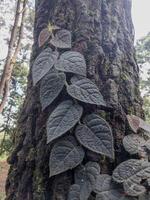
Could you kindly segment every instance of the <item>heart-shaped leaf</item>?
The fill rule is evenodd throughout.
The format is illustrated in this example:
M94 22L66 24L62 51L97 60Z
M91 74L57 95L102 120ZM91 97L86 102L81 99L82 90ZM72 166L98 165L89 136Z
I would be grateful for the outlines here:
M130 135L128 135L124 137L123 141L123 145L126 151L130 153L131 154L136 154L142 151L142 147L144 146L146 142L144 138L138 135L132 134Z
M55 65L56 69L61 71L68 72L81 75L84 76L86 76L86 63L83 55L78 52L74 51L68 51L64 53L60 56L60 58Z
M40 90L40 99L42 106L42 108L43 110L52 103L54 99L58 96L61 91L62 90L65 83L66 77L64 73L55 73L49 72L42 80Z
M139 181L132 179L129 180L123 183L123 186L126 193L131 196L138 196L145 193L146 192L146 188L138 183L137 182Z
M131 196L138 196L146 191L143 185L141 185L141 181L150 178L150 163L146 161L134 159L130 159L122 163L114 170L113 174L113 178L116 182L121 183L123 183L124 188L125 192Z
M127 118L130 126L132 130L133 130L136 134L139 128L140 130L140 128L147 132L150 132L150 124L149 124L137 116L133 115L127 115Z
M86 78L85 78L77 81L78 82L73 81L73 84L67 87L67 90L68 94L72 96L72 97L77 99L86 103L99 105L106 106L106 104L101 93L100 92L98 88L93 82Z
M59 54L57 53L59 52L53 51L52 50L52 49L48 47L49 48L44 49L38 56L35 61L32 67L32 71L33 85L34 85L44 77L53 66L57 60Z
M140 122L138 117L133 115L127 115L127 118L130 126L132 130L136 133L137 133L137 131L139 128Z
M83 108L79 105L75 103L74 104L71 100L68 100L64 101L59 105L58 106L52 113L48 119L47 124L47 143L51 142L53 140L59 137L68 131L78 122L81 117L83 110Z
M61 173L74 168L81 163L84 157L84 151L82 147L78 145L76 141L75 141L73 137L69 137L56 143L52 149L51 151L49 163L50 173L50 177Z
M55 37L54 35L50 41L50 43L54 46L58 48L63 48L61 49L66 48L71 48L71 35L70 31L63 29L64 30L60 30L56 32Z
M71 186L69 191L68 198L67 200L80 200L80 186L77 184L75 184Z
M87 200L93 190L94 190L96 182L96 179L100 172L100 168L98 164L99 163L93 162L88 162L85 166L81 166L76 169L75 172L75 183L79 185L80 185L80 200Z
M96 184L94 192L97 193L96 198L96 200L110 200L108 199L113 200L128 200L131 198L126 197L122 189L118 187L119 186L115 184L112 180L111 176L110 176L107 174L102 174L97 177ZM133 198L131 199L133 200Z
M106 121L95 114L91 114L91 115L86 116L84 120L85 124L86 125L78 125L76 129L75 134L78 140L83 146L92 151L97 153L105 155L111 158L114 158L113 136L111 129L109 125Z
M106 174L99 174L96 180L95 189L94 187L94 192L98 194L102 192L109 192L110 189L112 189L111 185L112 179L110 175Z
M49 32L48 28L44 28L44 30L43 28L39 35L38 40L39 47L43 46L49 38L51 36L51 32Z

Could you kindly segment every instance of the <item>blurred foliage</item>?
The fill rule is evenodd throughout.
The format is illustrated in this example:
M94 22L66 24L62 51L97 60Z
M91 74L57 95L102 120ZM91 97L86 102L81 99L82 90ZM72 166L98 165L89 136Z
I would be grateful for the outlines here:
M11 152L13 144L15 132L16 132L16 126L19 114L25 95L27 84L27 77L29 69L30 53L31 53L33 36L32 31L33 33L34 15L34 4L32 0L28 0L28 9L25 21L23 38L21 44L21 49L18 55L18 57L14 67L11 79L11 83L10 92L7 104L1 116L0 117L0 156L2 157L9 154ZM7 47L11 29L12 29L12 24L15 13L15 2L12 2L8 0L7 0L0 2L0 9L1 7L2 11L0 14L1 36L1 41L3 37L3 41L2 41L5 45ZM5 58L0 60L0 75L2 74L3 66L4 66Z
M28 66L24 64L19 64L21 63L17 62L13 71L13 75L11 81L11 85L9 99L5 108L2 114L3 118L3 122L0 127L0 134L4 136L2 137L1 135L0 142L0 155L1 155L5 152L10 152L12 148L13 138L14 135L16 130L16 125L19 113L19 111L23 102L23 101L25 94L27 82Z
M150 34L149 32L146 36L137 41L136 47L137 59L138 63L140 67L141 75L141 82L140 86L141 90L144 95L143 98L144 108L146 120L150 122ZM149 69L148 69L146 77L142 76L143 70L145 64L147 64L149 65Z
M145 80L141 78L141 85L140 83L141 90L143 90L145 94L144 96L150 96L150 68L147 73L148 77L145 79L147 80Z
M146 36L138 40L136 45L137 59L138 62L141 66L141 64L145 64L146 62L150 63L150 34L149 32Z
M145 96L143 100L144 100L144 108L146 119L150 124L150 96Z

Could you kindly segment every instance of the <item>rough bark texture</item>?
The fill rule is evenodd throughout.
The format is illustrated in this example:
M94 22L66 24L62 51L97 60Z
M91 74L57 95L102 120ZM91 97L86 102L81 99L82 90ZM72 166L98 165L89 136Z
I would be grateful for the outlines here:
M126 123L126 114L132 113L142 117L143 115L139 90L139 70L135 58L135 53L133 45L134 35L134 31L131 16L131 0L67 0L44 0L36 3L36 13L34 38L35 40L31 62L31 67L34 60L41 50L37 46L38 35L43 28L50 22L63 28L71 30L73 38L73 49L82 53L86 57L88 68L88 77L97 83L106 101L113 108L106 110L101 110L95 106L89 107L104 117L109 121L112 127L115 140L115 147L116 159L114 163L109 160L101 158L99 162L103 172L109 172L120 162L128 158L128 154L123 151L122 144L122 139L128 131L128 127ZM49 166L48 168L49 155L51 146L46 144L46 132L45 127L46 121L51 111L60 100L55 101L46 111L42 112L39 100L39 86L35 87L32 86L32 78L30 72L29 78L27 94L18 124L18 131L16 134L16 142L14 150L9 160L11 165L6 186L7 200L66 200L69 186L73 181L73 170L49 179ZM97 157L88 153L87 159L92 160L97 160ZM90 200L95 199L94 197L89 197ZM87 113L89 108L87 106Z

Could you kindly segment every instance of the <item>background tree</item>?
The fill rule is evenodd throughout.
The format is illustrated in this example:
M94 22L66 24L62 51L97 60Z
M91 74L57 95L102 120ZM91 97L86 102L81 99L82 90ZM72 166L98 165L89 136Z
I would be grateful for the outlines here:
M26 199L30 200L43 199L62 200L71 199L71 194L80 195L80 192L86 193L85 198L90 195L89 200L95 199L95 193L91 193L95 184L88 178L86 173L81 181L80 179L84 175L73 178L77 171L73 169L52 177L51 168L50 164L51 179L49 176L49 158L54 149L61 140L66 138L66 135L46 145L47 131L46 132L47 121L53 110L63 101L67 99L72 99L66 92L65 88L51 105L42 110L40 99L40 92L41 82L39 77L42 73L36 73L35 67L38 62L37 57L47 47L51 47L54 50L57 45L62 48L58 48L59 53L63 53L63 49L66 44L66 34L64 34L65 40L59 35L57 27L71 31L72 39L72 50L79 52L85 57L87 68L87 77L92 81L96 83L108 106L99 106L78 102L78 104L84 108L84 112L83 117L88 114L95 113L99 116L103 116L111 126L115 143L115 160L104 155L99 155L90 151L85 148L85 156L82 163L87 171L91 173L99 171L99 165L103 174L112 174L112 172L117 165L130 157L123 148L122 141L125 135L130 132L127 122L126 114L134 114L143 118L143 112L139 89L139 69L135 61L135 53L133 45L134 34L131 16L131 1L108 1L90 0L86 1L74 0L76 1L65 0L51 1L45 0L41 2L36 0L35 17L34 44L33 48L27 93L25 100L19 119L15 141L15 146L12 154L9 160L11 166L9 172L6 186L7 200L15 200ZM51 45L48 40L42 47L40 39L40 49L38 44L40 33L44 38L52 37ZM74 132L74 128L67 132L75 139ZM120 199L123 195L125 199L129 199L124 192L118 194ZM81 185L81 189L76 185L70 187L76 180ZM67 80L70 84L72 73L67 75ZM71 83L77 82L78 78L74 78ZM140 193L145 191L140 186ZM85 70L79 68L83 74ZM54 26L47 25L51 22ZM127 163L135 165L135 159L133 163ZM82 171L80 167L76 170ZM82 118L79 124L82 125ZM52 50L47 49L47 53ZM84 186L89 183L89 187ZM57 53L53 51L52 55ZM80 71L74 71L76 74ZM46 82L43 86L47 86ZM42 71L42 68L37 69ZM33 84L33 77L34 79L34 87ZM76 158L72 157L73 161ZM60 67L58 63L57 67Z
M26 9L27 1L25 0L23 2L19 0L17 1L16 12L16 13L13 27L11 32L11 36L10 38L7 56L6 58L3 72L1 76L0 87L1 102L0 107L0 113L3 111L4 107L5 103L6 104L9 93L9 88L11 76L14 64L15 64L18 53L20 48L21 42L22 37L23 33L24 22L26 13ZM18 32L18 28L19 26L19 30ZM18 22L21 21L20 23Z
M20 63L20 62L15 64L15 67L13 71L11 79L10 92L9 98L5 108L3 111L2 115L3 117L3 121L0 127L1 129L1 137L2 139L0 145L0 155L4 154L5 153L7 155L11 152L12 148L14 135L16 130L16 122L17 124L19 110L23 102L22 101L24 97L26 89L27 81L28 68L27 66Z
M6 106L1 114L0 135L0 155L7 154L11 152L13 141L13 137L16 129L16 125L18 118L18 113L23 102L25 95L26 88L27 84L27 77L29 66L29 61L32 43L32 36L34 16L34 8L32 2L28 1L26 11L27 11L24 19L24 24L21 25L24 26L24 33L21 33L19 43L18 49L16 55L16 60L13 64L13 69L11 73L9 91L8 97L5 103ZM1 28L0 31L2 42L1 40L2 48L7 49L9 42L9 35L13 29L11 24L14 19L15 13L17 12L15 3L10 3L10 1L5 1L0 3L0 6L2 11L0 15ZM7 59L6 55L2 53L1 55L0 70L1 78L4 73L3 67L5 64ZM17 36L19 33L20 25L17 29Z
M141 90L143 94L144 105L144 109L146 118L146 120L150 122L150 66L149 68L150 62L150 34L149 32L146 36L139 40L137 42L136 46L137 60L139 64L141 73L140 74L140 84Z

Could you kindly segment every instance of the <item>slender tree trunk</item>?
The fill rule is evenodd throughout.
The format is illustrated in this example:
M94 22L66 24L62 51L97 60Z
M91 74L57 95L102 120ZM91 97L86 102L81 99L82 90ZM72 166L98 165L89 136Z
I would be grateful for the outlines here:
M9 90L11 78L12 73L14 65L15 65L18 53L20 49L21 42L23 35L24 22L26 14L26 12L27 0L25 0L22 2L19 0L18 0L16 9L16 13L14 23L13 28L11 32L11 36L9 44L8 51L4 67L0 82L0 95L2 99L0 103L0 112L1 114L3 110L7 101L9 94ZM20 23L19 32L18 37L17 35L19 23ZM19 21L20 19L21 23ZM15 46L15 50L14 48Z
M73 38L73 49L82 53L86 58L88 70L88 77L97 83L101 92L110 108L102 111L98 107L92 106L91 109L103 116L109 121L112 127L115 140L115 153L116 157L115 162L105 159L99 161L101 167L102 173L109 173L119 163L128 158L128 154L124 152L122 145L122 140L124 136L128 131L126 121L126 114L135 114L141 117L143 114L139 89L139 70L135 58L135 53L133 45L134 35L134 31L131 16L131 0L115 0L113 1L107 0L44 0L36 2L36 15L35 20L34 43L31 62L31 68L34 60L41 50L38 46L37 42L40 31L50 22L56 25L71 31ZM66 200L69 188L73 181L73 171L68 171L57 176L49 178L49 162L50 146L46 144L46 133L45 126L48 116L59 100L44 112L41 111L41 106L39 100L39 87L33 87L32 82L32 77L30 72L28 79L28 88L26 97L22 111L18 123L18 131L16 134L16 141L13 153L9 159L10 167L6 186L7 200ZM88 158L90 160L98 159L89 153ZM88 199L95 199L93 196ZM87 113L89 108L87 106Z

